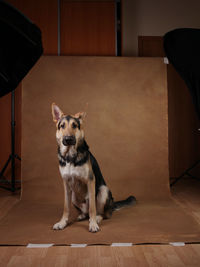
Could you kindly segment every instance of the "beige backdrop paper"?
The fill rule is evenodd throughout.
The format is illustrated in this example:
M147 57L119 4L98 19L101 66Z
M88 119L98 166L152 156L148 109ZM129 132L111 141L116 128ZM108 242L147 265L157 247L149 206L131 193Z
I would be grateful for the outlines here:
M161 243L177 241L196 241L200 239L200 228L193 218L184 213L181 208L174 203L170 196L168 170L168 133L166 67L161 58L127 58L105 57L47 57L41 59L23 81L22 138L22 166L23 188L21 201L14 208L0 223L0 244L9 244L45 243L66 244L76 243L99 244L109 244L113 242L151 243L156 242ZM55 137L55 126L52 120L51 109L51 102L55 102L66 114L73 114L85 110L88 103L85 125L86 139L92 152L98 160L104 177L116 200L125 198L132 194L136 196L138 202L136 206L124 209L114 213L112 219L103 221L100 232L93 234L88 232L88 221L77 222L62 231L52 231L52 225L59 220L62 214L63 202L63 194L62 181L58 170L57 149Z

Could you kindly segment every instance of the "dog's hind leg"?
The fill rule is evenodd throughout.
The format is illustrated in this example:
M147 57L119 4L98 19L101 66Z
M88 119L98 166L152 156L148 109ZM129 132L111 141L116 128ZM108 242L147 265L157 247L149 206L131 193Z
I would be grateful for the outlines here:
M88 216L88 204L89 206L88 201L85 202L87 203L83 203L78 206L78 207L81 212L82 213L78 216L77 220L78 218L78 222L79 221L86 219Z
M111 217L112 216L113 204L113 200L112 195L109 189L106 185L102 185L101 187L100 185L99 191L97 195L97 215L102 217L101 221L103 219L107 219ZM99 221L99 218L98 219Z
M60 221L55 224L54 223L53 229L56 230L60 230L64 229L67 225L69 217L70 212L71 198L72 193L66 181L66 180L63 179L64 193L64 208L62 217Z
M72 202L76 209L78 210L80 214L78 215L77 220L80 221L86 219L88 217L88 213L89 207L88 199L85 199L85 201L81 203L80 203L77 201L75 193L72 190Z
M97 195L96 206L97 204L97 222L100 223L103 219L104 216L106 203L108 202L109 194L109 190L107 186L106 185L102 185L101 187L100 185L99 191Z
M81 213L77 218L78 221L81 221L87 218L87 215L83 213Z

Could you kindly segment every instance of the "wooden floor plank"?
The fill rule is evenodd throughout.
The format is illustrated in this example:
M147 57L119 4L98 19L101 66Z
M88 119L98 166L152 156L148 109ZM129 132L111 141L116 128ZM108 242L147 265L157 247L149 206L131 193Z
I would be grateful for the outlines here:
M49 248L45 249L39 248L30 249L25 247L19 249L16 247L1 247L0 252L1 266L7 266L11 267L18 266L46 266L50 267L57 266L101 266L105 267L110 266L135 266L139 267L154 266L168 266L172 267L199 266L200 258L200 245L187 245L184 247L174 247L170 245L148 246L138 246L140 245L129 248L122 248L124 247L115 248L104 246L96 246L88 248L75 248L65 247L66 254L63 255L58 247Z
M161 247L163 248L161 248L164 254L166 255L167 261L169 265L170 266L185 267L185 265L182 260L177 254L175 250L175 247L168 245L164 246ZM181 248L183 248L182 246Z

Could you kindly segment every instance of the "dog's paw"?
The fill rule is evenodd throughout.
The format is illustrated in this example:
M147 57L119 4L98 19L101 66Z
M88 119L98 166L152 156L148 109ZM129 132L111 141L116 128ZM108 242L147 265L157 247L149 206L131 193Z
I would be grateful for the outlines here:
M54 223L53 230L60 230L64 229L67 225L67 220L62 220L57 223L55 225Z
M103 218L101 215L97 215L96 218L97 225L98 224L100 224L102 222Z
M81 221L85 219L86 217L87 216L83 213L79 215L77 219L79 221Z
M89 224L89 231L93 233L98 232L100 229L98 225L95 221L91 221Z

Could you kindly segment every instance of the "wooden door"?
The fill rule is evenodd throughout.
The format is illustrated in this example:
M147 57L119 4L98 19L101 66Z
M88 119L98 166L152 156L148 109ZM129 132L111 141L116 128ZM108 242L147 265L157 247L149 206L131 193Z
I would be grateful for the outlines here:
M70 1L62 0L61 3L61 55L67 55L110 56L114 56L116 52L115 43L115 1Z

